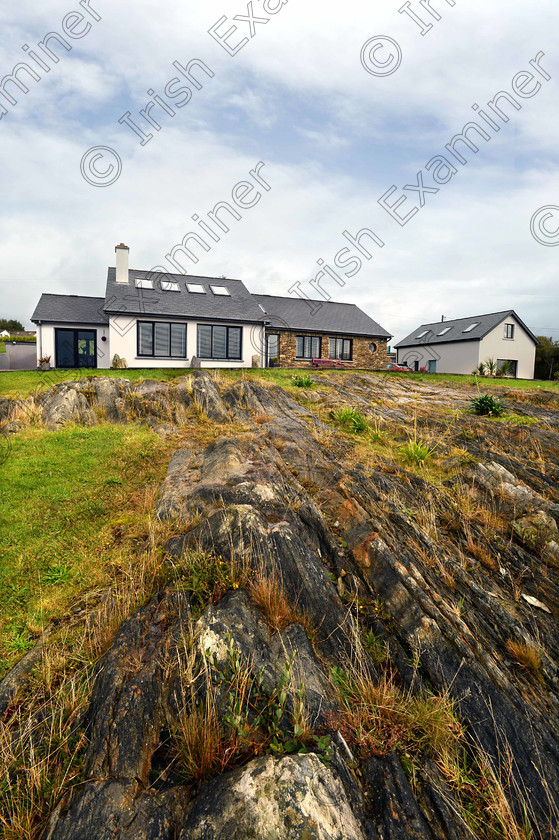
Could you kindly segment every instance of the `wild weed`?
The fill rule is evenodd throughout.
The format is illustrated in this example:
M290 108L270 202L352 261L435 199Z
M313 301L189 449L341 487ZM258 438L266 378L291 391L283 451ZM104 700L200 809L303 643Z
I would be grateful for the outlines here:
M369 430L369 423L361 413L359 409L350 407L344 407L334 410L330 414L331 418L335 424L349 432L361 433Z

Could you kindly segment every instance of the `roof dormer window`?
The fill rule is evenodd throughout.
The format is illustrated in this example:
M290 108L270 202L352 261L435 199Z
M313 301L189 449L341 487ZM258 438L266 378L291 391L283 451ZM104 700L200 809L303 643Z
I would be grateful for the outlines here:
M213 294L219 296L230 296L230 293L226 286L218 285L210 285L210 288Z
M153 280L146 278L136 278L135 283L135 287L141 289L153 289Z
M206 294L206 290L202 284L187 283L186 286L188 292L198 294Z
M477 327L478 327L480 322L475 322L471 324L461 332L465 333L469 333L470 332Z

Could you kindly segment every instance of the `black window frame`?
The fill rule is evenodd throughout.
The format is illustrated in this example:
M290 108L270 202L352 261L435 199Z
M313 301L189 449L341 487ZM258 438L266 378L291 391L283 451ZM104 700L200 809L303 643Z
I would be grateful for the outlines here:
M197 357L203 360L216 361L243 361L243 328L239 326L233 326L221 324L205 324L199 323L197 326ZM226 332L226 356L217 356L213 355L214 351L214 328L225 328ZM202 355L200 351L200 328L209 328L211 332L210 342L212 355ZM238 331L239 335L239 356L234 356L230 355L230 335L233 330Z
M515 327L515 323L505 323L504 338L507 340L514 340ZM510 335L508 334L509 332L510 330Z
M314 358L321 358L321 350L322 336L309 334L307 335L296 335L296 360L311 360ZM313 341L318 341L318 354L316 355L312 353L313 345ZM299 355L298 350L299 341L303 341L303 355ZM306 351L307 344L308 342L309 351L307 356Z
M353 361L353 340L348 338L331 336L329 339L329 345L328 349L329 353L329 359L338 359L344 361ZM332 355L331 344L333 341L335 344L335 355ZM338 355L338 343L341 343L341 353ZM347 348L347 354L345 353Z
M136 322L137 348L137 358L172 359L187 359L187 344L188 326L186 322L166 321L150 321L141 319ZM155 324L162 324L169 327L169 354L155 354ZM172 353L172 340L171 335L173 326L179 326L184 328L184 354L178 355ZM140 345L140 325L144 325L151 326L151 339L152 353L142 353Z

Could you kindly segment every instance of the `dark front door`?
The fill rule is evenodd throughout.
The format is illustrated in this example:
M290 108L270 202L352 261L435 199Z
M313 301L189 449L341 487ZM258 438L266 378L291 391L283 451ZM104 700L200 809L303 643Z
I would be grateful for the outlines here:
M56 368L97 368L96 340L96 330L89 330L55 329L55 338Z

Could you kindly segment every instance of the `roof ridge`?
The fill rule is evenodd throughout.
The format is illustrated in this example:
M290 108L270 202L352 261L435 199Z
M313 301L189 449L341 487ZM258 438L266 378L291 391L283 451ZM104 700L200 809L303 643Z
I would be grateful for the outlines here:
M459 321L473 321L478 318L485 318L497 315L506 315L514 312L514 309L508 309L495 312L457 318L448 318L443 321L429 322L421 324L413 332L423 327L433 326L437 326L441 324L448 324L455 323Z
M343 305L356 307L356 304L342 301L327 300L321 299L293 296L273 295L262 293L250 293L254 296L259 297L266 297L283 300L307 302L309 301L314 303L316 302L326 304L332 303L338 305Z

